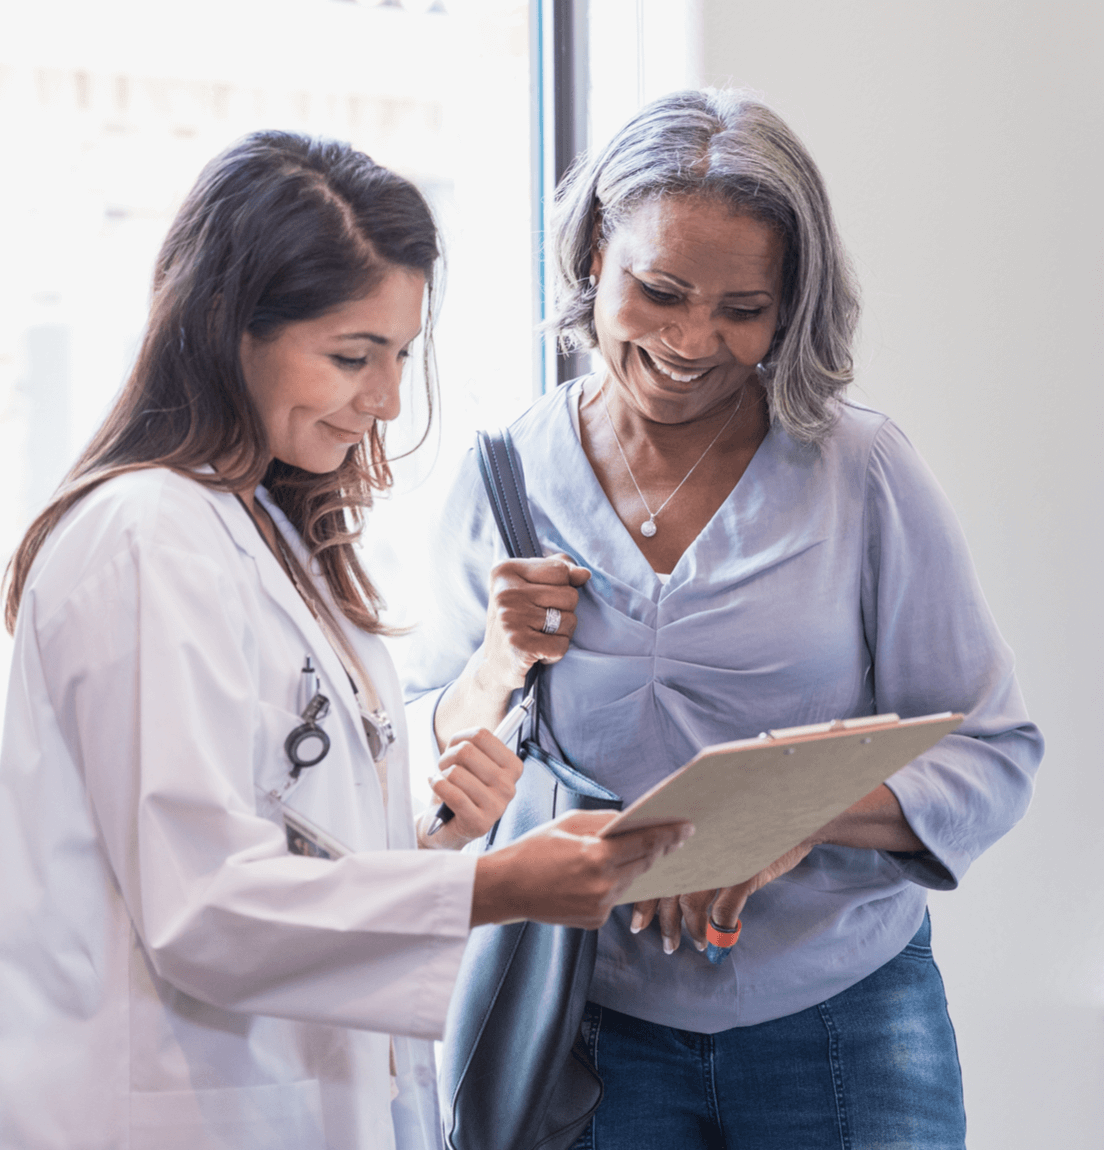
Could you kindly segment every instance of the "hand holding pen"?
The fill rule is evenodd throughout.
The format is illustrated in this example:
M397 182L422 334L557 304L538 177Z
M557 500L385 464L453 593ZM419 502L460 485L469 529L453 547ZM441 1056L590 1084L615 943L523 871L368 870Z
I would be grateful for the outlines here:
M496 740L507 745L515 739L534 702L533 692L531 691L518 705L511 709L493 733ZM442 803L438 808L435 816L426 833L427 838L434 835L445 825L453 820L455 816L454 812L447 803Z

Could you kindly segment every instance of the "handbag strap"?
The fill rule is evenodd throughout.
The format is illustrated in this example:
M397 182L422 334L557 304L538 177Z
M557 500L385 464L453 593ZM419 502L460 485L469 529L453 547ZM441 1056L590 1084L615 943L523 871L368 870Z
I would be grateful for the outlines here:
M532 558L541 556L539 538L532 520L521 463L508 430L504 428L496 432L478 431L477 436L478 462L481 475L501 537L511 558Z
M532 519L521 461L507 428L492 432L477 431L477 461L496 524L510 558L534 558L542 555L538 534ZM537 662L529 669L523 690L526 694L533 689L535 702L526 726L535 738L540 725L540 701L544 664Z

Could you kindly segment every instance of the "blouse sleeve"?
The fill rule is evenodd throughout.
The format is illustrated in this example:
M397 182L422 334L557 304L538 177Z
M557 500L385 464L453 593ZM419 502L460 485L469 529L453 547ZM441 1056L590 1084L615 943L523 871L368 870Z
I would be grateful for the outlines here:
M866 640L873 659L877 711L911 716L957 710L966 716L960 728L887 780L910 826L928 850L916 855L888 854L911 880L935 889L953 889L974 859L1011 828L1026 812L1043 749L1042 736L1028 717L1015 679L1013 654L1000 635L980 588L962 531L938 483L902 432L888 420L875 438L868 465L864 506L864 557L861 600Z
M27 600L51 705L68 752L79 769L114 881L157 973L184 992L225 1009L424 1037L439 1037L468 930L475 860L450 852L373 849L330 861L289 855L280 826L259 814L254 770L270 738L274 709L259 693L255 625L225 564L185 539L179 546L135 541L83 582L44 618L44 603Z

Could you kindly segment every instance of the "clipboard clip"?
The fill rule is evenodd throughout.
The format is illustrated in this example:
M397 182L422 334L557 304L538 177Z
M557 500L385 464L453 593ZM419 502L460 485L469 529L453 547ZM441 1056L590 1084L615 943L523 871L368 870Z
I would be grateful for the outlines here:
M845 719L839 719L787 728L771 729L758 734L758 739L776 741L818 737L827 734L849 732L870 728L882 729L899 725L901 721L897 713L888 713Z

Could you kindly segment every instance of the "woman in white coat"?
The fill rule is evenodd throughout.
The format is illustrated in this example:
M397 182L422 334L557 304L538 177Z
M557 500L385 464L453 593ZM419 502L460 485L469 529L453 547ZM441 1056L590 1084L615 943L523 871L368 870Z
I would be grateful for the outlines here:
M381 425L398 413L401 370L421 329L428 389L437 237L427 205L411 185L347 146L282 133L255 133L210 163L180 211L157 262L150 320L135 368L107 420L11 560L6 619L16 638L0 766L0 1144L9 1150L204 1150L208 1148L375 1150L439 1145L431 1058L470 926L522 917L597 926L628 881L684 833L673 828L606 843L593 835L608 815L583 812L480 859L451 850L486 831L511 797L520 762L485 730L452 739L435 790L456 816L432 841L415 824L408 790L403 712L393 669L380 639L379 600L353 549L362 510L389 480Z

